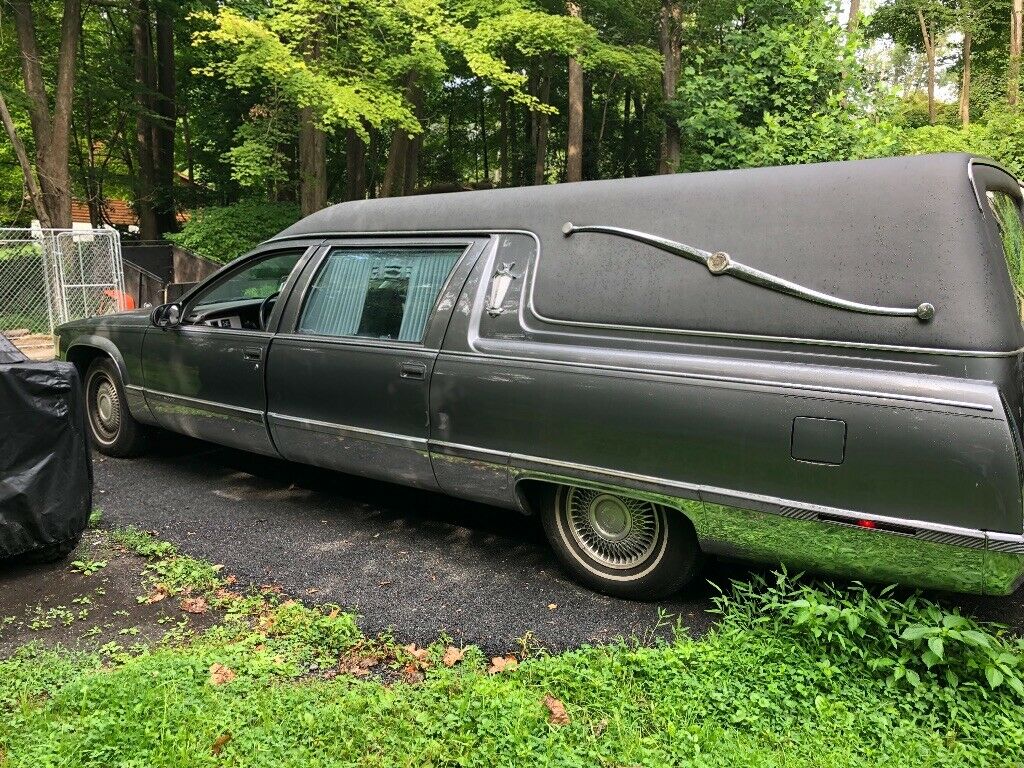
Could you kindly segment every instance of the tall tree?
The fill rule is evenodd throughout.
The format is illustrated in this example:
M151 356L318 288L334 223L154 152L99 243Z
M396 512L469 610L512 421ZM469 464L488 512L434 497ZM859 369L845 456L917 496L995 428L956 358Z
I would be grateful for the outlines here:
M675 100L681 65L682 37L682 11L680 3L675 0L662 0L659 17L659 45L663 59L662 72L662 96L666 106L666 112L658 165L658 174L674 173L678 167L680 152L680 132L678 119L667 108L669 104Z
M155 198L157 189L156 168L155 128L153 122L154 108L155 80L152 52L151 13L148 0L134 0L132 11L132 55L135 85L136 109L136 133L135 204L141 237L146 240L158 239L161 233Z
M566 181L571 182L580 181L583 177L584 106L584 80L583 69L577 56L570 56L568 60L568 107L566 169ZM576 0L568 0L566 7L569 17L582 20L582 7Z
M175 20L177 4L174 0L155 0L155 49L156 59L155 74L156 88L153 125L154 167L154 211L159 235L176 230L175 179L175 140L177 120L177 95L175 57Z
M72 186L69 159L77 50L82 26L81 0L65 0L61 22L52 110L49 92L45 83L32 0L10 0L19 44L22 73L36 155L34 171L37 177L32 180L23 143L17 133L6 102L0 99L0 116L17 154L40 222L49 227L69 228L72 222L71 213Z
M921 35L927 62L927 92L929 123L934 125L937 117L935 96L936 80L936 55L935 24L933 20L927 20L923 9L919 6L916 10L920 26Z
M1024 40L1024 0L1013 0L1010 29L1010 51L1007 77L1008 97L1009 106L1017 106L1019 98L1022 40Z

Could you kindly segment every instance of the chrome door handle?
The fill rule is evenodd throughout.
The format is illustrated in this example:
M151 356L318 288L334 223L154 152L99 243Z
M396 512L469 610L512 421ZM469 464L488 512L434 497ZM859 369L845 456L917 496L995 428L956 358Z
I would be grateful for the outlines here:
M419 379L421 380L425 378L426 367L425 364L419 363L405 362L401 364L400 371L400 377L410 379Z
M245 360L258 361L262 359L262 349L257 347L250 347L248 348L243 348L243 356Z

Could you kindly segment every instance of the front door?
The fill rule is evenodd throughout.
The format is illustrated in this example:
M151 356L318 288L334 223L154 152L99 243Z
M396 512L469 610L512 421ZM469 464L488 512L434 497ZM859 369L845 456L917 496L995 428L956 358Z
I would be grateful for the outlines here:
M405 243L390 241L359 244L338 244L325 248L319 263L310 266L293 295L303 294L302 302L290 301L269 355L267 374L268 420L276 447L285 458L331 469L432 489L437 489L428 452L428 382L455 300L468 272L466 264L479 255L479 244L469 239Z
M304 247L263 252L220 274L184 301L181 325L148 329L143 346L143 374L146 400L161 426L202 439L269 455L276 455L266 425L265 367L278 298L305 251Z

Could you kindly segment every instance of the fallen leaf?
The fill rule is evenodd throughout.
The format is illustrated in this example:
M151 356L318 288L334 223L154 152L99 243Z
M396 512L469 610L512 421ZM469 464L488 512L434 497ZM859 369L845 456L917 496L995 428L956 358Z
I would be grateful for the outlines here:
M339 668L341 672L358 677L364 677L369 675L369 670L379 663L379 659L376 655L364 654L355 649L342 657L339 662Z
M165 586L161 585L156 585L146 598L146 604L153 604L161 601L165 599L169 596L169 592Z
M422 667L427 667L429 660L429 650L425 648L417 648L415 642L402 647L406 652L414 658L416 664Z
M416 663L412 662L404 667L402 672L405 683L416 683L424 681L425 676Z
M238 599L239 596L235 593L229 590L223 588L219 588L215 591L215 595L219 600L226 601L232 601Z
M593 728L593 732L595 737L599 737L604 733L608 726L609 722L607 718L602 718Z
M223 570L225 566L222 564L216 564L212 566L212 570L216 572Z
M464 656L464 650L453 646L448 646L446 649L442 660L445 667L451 668L457 663L463 660Z
M208 608L206 600L202 597L189 597L182 600L180 604L181 610L187 613L194 614L203 614L207 612Z
M230 731L224 731L214 742L211 748L212 754L215 756L219 756L227 743L231 741L233 737Z
M514 656L509 655L504 657L493 657L487 671L489 675L497 674L506 671L514 670L518 666L518 662Z
M233 574L227 576L224 580L224 585L233 585L237 583L237 577Z
M553 603L549 603L547 606L548 610L549 610L553 611L557 609L557 604Z
M567 725L571 722L562 702L549 694L545 694L544 703L549 712L549 723L559 726Z
M217 686L225 684L230 682L236 678L236 673L228 667L219 663L213 663L209 669L209 680L212 685Z

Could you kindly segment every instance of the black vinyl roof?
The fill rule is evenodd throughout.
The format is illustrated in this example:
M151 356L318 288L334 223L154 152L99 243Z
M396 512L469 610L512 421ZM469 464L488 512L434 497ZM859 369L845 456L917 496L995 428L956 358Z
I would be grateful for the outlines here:
M1015 179L986 161L964 154L946 154L685 174L348 202L329 207L296 223L280 235L524 230L535 234L542 248L533 302L538 314L560 320L936 348L1007 351L1024 345L1019 318L994 219L984 199L986 187L1020 194ZM578 225L604 225L638 230L707 250L728 252L734 260L814 289L859 302L889 306L936 305L934 320L867 316L817 305L726 277L715 278L702 266L645 245L605 234L583 233L566 238L560 229L568 220Z

